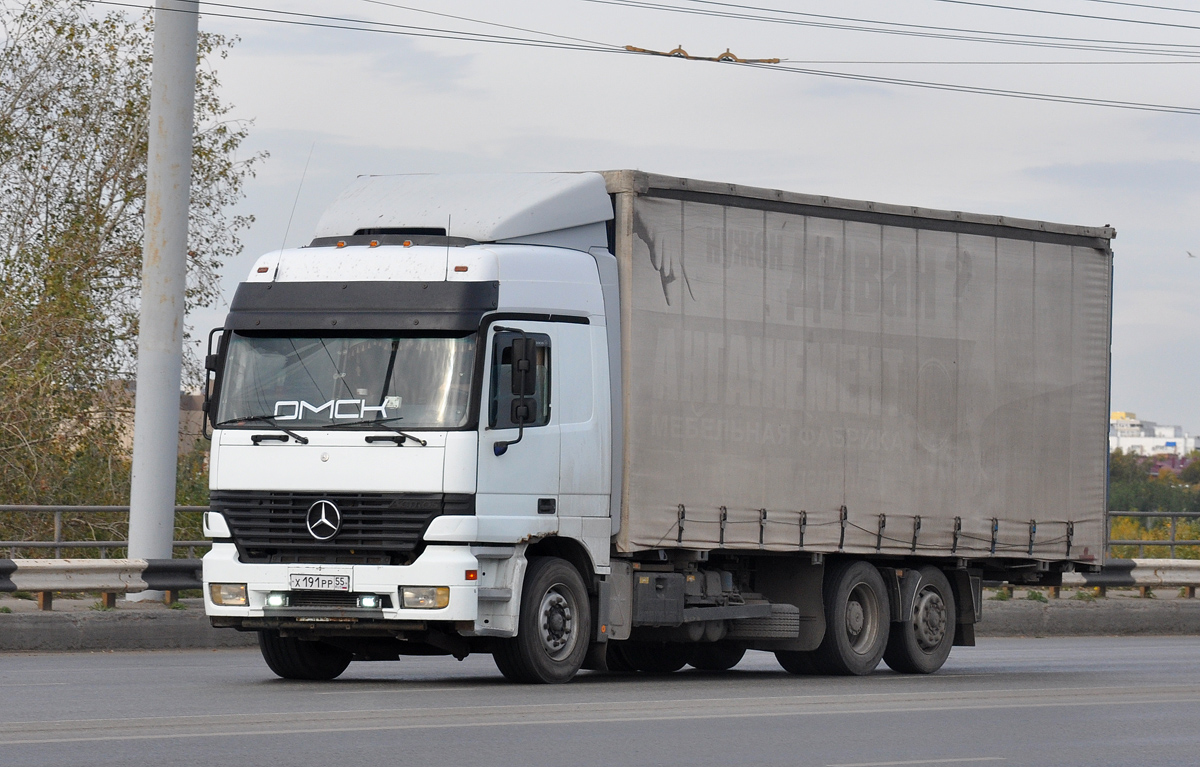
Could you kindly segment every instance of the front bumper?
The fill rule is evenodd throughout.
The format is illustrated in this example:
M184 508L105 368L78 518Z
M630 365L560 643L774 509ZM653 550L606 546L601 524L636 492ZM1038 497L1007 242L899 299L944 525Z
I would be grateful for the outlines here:
M478 571L479 564L467 545L431 545L410 565L400 566L301 564L247 564L239 561L236 547L230 543L215 543L203 560L204 597L206 614L211 617L228 619L299 618L310 620L357 618L365 621L432 622L474 622L478 615L478 581L467 581L467 571ZM320 575L349 575L350 591L357 594L376 594L387 599L383 608L320 609L270 608L266 603L269 593L291 592L291 574ZM447 607L436 609L403 608L400 588L414 586L448 586L450 598ZM209 583L231 583L246 584L248 605L230 606L213 604L209 588ZM235 622L219 621L228 625Z

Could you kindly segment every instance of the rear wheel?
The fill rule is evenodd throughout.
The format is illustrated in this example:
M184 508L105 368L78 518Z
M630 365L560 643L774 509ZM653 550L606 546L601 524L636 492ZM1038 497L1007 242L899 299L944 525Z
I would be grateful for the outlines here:
M563 559L547 557L530 560L523 586L517 636L510 639L499 640L492 654L497 666L508 680L525 683L560 683L568 681L579 671L587 653L591 632L591 611L586 587L582 577L574 567Z
M304 641L294 637L283 637L278 630L260 630L258 634L260 650L267 664L274 673L283 678L297 680L330 680L339 676L351 662L351 653L340 648L317 641Z
M824 638L814 654L815 668L820 673L847 675L866 675L872 673L879 663L888 641L890 622L890 609L885 584L877 569L867 561L843 562L827 572L823 590L826 630Z
M692 650L688 663L697 669L716 672L730 669L737 665L745 655L746 649L742 646L726 642L698 644Z
M900 673L929 674L941 668L950 653L954 638L956 608L950 583L942 571L932 566L921 567L913 599L913 612L906 620L892 625L890 635L883 658L889 667Z

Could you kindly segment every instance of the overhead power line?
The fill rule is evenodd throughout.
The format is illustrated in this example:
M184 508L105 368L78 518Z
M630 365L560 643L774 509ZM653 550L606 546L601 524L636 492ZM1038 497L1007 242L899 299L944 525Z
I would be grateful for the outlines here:
M1200 30L1200 26L1168 22L1095 15L1018 6L1012 6L980 2L976 0L932 0L934 2L1020 12L1054 16L1149 26L1194 30Z
M1150 41L1125 41L1106 38L1090 38L1005 32L886 21L778 9L713 0L682 0L705 8L688 7L645 0L580 0L587 3L627 7L688 15L735 19L766 23L934 39L1045 48L1164 56L1195 55L1200 52L1200 44L1166 43ZM776 15L761 15L745 11L760 11Z
M1120 0L1083 0L1084 2L1140 8L1173 12L1200 14L1200 9L1195 9L1172 7L1141 3L1127 2Z
M332 29L431 39L440 39L626 55L645 55L614 47L539 40L415 26L282 11L250 6L206 2L204 6L215 6L247 13L216 12L205 10L201 15L315 28ZM868 82L916 88L1004 97L1028 100L1177 114L1200 115L1200 108L1061 95L886 77L779 65L726 62L734 66L765 68L811 76ZM94 4L150 10L150 6L116 0L89 0ZM274 16L256 16L251 13L266 13ZM168 9L172 12L191 13L183 10Z
M514 26L435 11L378 0L359 0L369 4L469 22L476 24L541 35L548 37L600 46L619 47L614 45L597 41L545 32L527 28Z

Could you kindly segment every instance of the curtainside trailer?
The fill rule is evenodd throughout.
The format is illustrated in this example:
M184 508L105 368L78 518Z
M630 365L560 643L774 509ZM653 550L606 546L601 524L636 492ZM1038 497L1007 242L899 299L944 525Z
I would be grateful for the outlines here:
M772 651L789 673L870 674L882 660L901 673L930 673L941 667L953 645L973 645L983 579L1056 586L1064 572L1101 566L1105 539L1112 230L855 201L624 171L589 173L370 176L360 178L325 211L308 246L265 254L237 290L224 326L211 334L205 409L212 429L211 501L204 528L214 545L204 560L206 608L213 625L257 632L266 663L283 678L330 679L356 660L394 660L406 655L491 653L504 676L522 682L566 682L581 669L640 672L732 668L748 649Z

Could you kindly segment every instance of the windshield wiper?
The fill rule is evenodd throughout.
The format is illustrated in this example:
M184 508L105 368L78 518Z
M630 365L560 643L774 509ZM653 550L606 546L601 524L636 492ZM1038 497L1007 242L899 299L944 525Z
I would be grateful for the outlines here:
M273 416L259 415L260 416L239 417L226 420L216 424L216 427L220 427L235 423L252 422L260 422L265 423L269 426L283 432L296 440L299 444L309 444L309 439L289 429L277 424Z
M412 434L403 431L397 427L384 424L391 421L402 420L404 417L391 417L384 418L354 421L342 423L323 424L321 428L327 428L335 426L379 425L383 428L392 431L406 439L410 439L424 447L428 444L425 440L419 438Z

